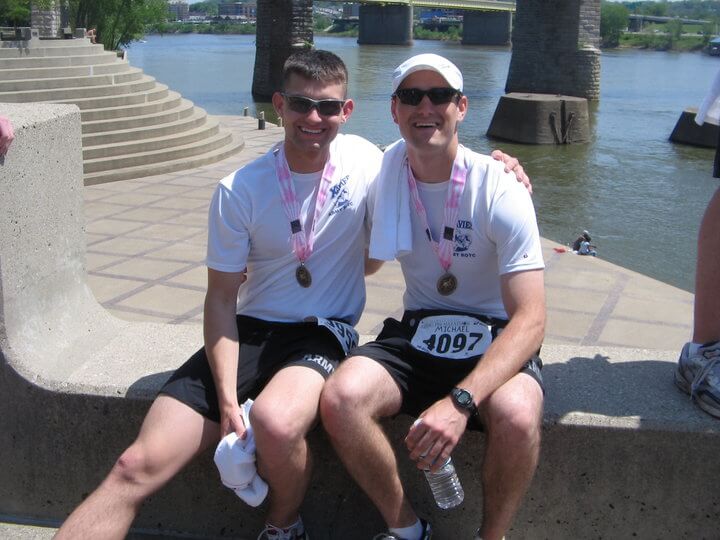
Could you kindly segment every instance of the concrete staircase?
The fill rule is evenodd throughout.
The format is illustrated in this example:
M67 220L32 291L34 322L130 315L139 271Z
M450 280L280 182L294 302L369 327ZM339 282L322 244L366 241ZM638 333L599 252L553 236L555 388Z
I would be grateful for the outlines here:
M205 111L119 57L113 52L106 52L101 44L92 44L85 38L62 40L42 40L35 38L25 41L0 41L0 103L46 102L75 104L81 109L84 182L88 185L141 177L194 168L221 160L241 150L245 144L240 136L221 130L217 120L208 117Z

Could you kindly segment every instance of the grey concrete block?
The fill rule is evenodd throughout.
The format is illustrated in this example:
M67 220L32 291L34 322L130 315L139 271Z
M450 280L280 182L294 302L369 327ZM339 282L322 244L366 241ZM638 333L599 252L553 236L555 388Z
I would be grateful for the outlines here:
M488 136L500 139L529 144L562 144L586 142L590 139L589 112L586 99L571 96L514 92L501 97L487 132Z

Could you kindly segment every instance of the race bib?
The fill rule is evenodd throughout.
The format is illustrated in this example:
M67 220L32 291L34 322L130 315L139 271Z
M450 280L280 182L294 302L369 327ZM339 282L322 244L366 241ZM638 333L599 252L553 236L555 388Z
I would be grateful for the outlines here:
M410 343L416 350L445 358L462 360L484 354L492 341L492 327L471 316L457 315L425 316L420 322Z
M317 317L317 324L329 329L337 339L346 354L354 347L358 345L359 336L358 332L350 325L343 322Z

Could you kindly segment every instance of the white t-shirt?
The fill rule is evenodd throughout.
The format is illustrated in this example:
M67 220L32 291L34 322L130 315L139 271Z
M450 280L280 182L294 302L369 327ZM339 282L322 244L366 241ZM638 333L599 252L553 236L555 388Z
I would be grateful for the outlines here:
M406 284L404 306L406 310L429 309L442 309L475 313L504 319L508 318L501 297L500 276L507 273L544 268L538 229L532 200L525 187L511 174L505 173L503 164L489 157L461 148L465 152L468 175L459 207L458 220L455 226L453 256L450 271L458 280L457 289L451 295L441 296L435 285L444 271L424 232L424 226L414 207L411 208L413 239L413 251L399 258ZM443 226L444 208L449 181L433 184L417 181L418 191L426 211L433 239L439 240Z
M315 227L313 252L305 264L312 276L312 285L308 288L300 287L295 276L298 261L292 249L290 223L282 205L280 188L275 169L275 157L272 150L220 181L210 205L207 255L206 264L211 269L227 272L239 272L247 267L247 280L238 290L237 313L270 321L295 322L310 316L341 319L353 325L358 321L365 303L364 264L364 250L367 244L366 201L368 190L378 172L382 154L378 148L364 139L351 135L338 135L331 145L331 156L337 167L323 208ZM305 233L313 217L321 172L306 174L292 173L297 198L301 205L301 219Z

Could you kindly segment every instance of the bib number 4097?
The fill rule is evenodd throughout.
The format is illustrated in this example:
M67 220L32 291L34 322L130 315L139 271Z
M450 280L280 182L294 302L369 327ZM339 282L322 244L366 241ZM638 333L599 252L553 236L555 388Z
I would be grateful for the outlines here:
M447 333L433 334L428 338L422 341L427 348L428 352L440 354L445 354L449 352L458 353L463 351L472 352L483 337L483 333L474 333L472 332L468 334L460 333L454 335Z
M461 360L479 356L485 353L492 341L492 330L490 326L471 316L459 315L425 316L419 323L411 340L411 344L416 350L450 359L457 359Z

